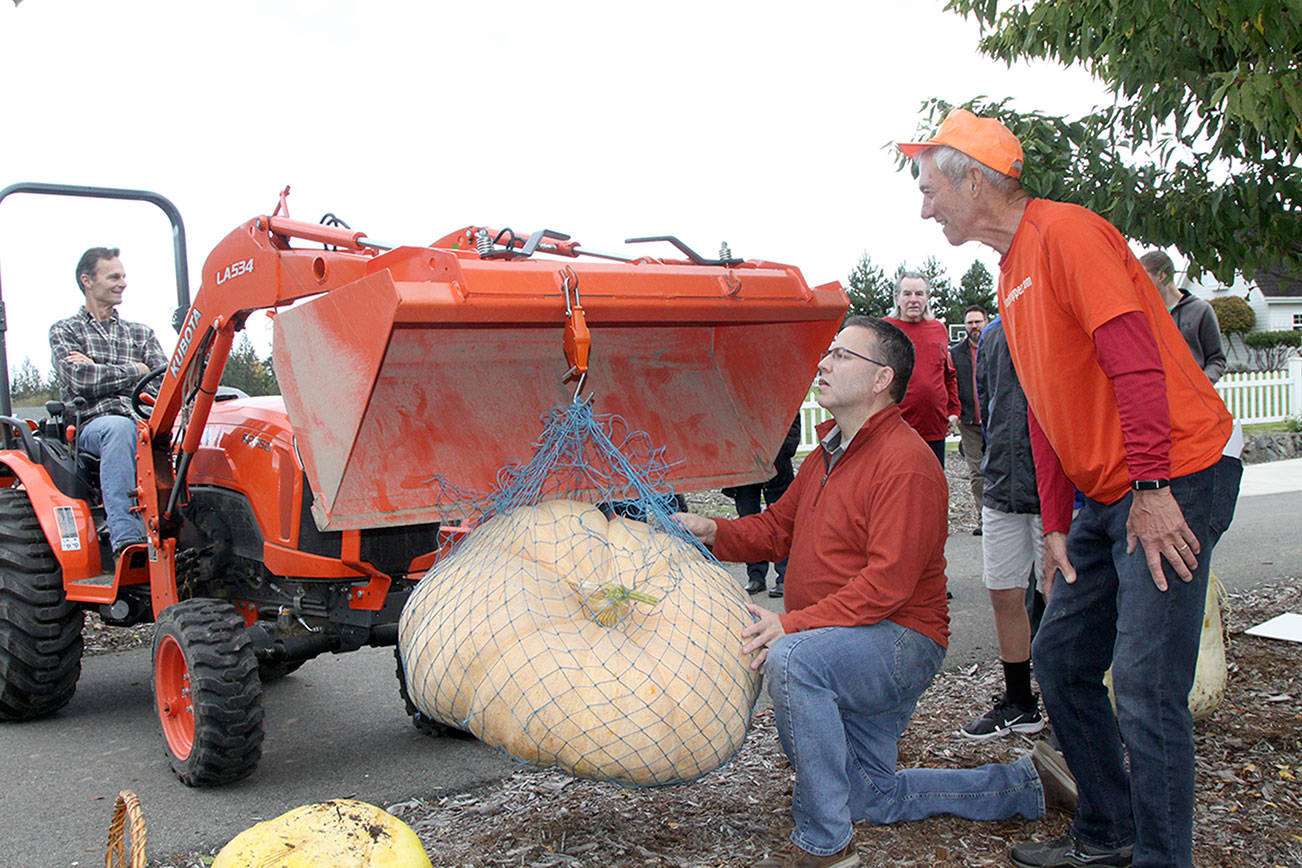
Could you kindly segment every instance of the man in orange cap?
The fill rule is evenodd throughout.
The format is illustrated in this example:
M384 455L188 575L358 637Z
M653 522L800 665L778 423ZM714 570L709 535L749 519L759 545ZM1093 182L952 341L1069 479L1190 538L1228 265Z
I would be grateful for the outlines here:
M1068 835L1055 841L1017 845L1009 855L1018 866L1132 865L1191 866L1194 769L1192 722L1186 699L1194 678L1211 550L1232 518L1242 467L1236 456L1224 456L1232 421L1167 312L1162 300L1120 233L1099 215L1074 205L1027 197L1020 184L1023 154L1019 140L1000 122L960 109L951 112L932 139L898 146L918 167L923 219L935 219L952 245L978 240L1002 253L998 301L1014 363L1027 397L1046 545L1044 572L1048 604L1033 646L1033 660L1046 708L1079 787L1079 807ZM1102 678L1112 667L1117 707L1114 715ZM1087 498L1073 521L1073 483Z

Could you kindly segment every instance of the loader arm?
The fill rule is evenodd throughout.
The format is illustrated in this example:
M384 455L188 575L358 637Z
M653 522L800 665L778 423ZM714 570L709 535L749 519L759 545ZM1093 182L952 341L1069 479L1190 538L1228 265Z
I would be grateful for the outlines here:
M277 217L262 216L250 220L229 234L207 257L199 290L180 324L178 342L160 387L149 423L151 440L166 439L183 408L195 401L192 414L204 414L211 406L211 393L205 396L204 373L208 374L213 391L219 382L226 354L218 358L215 351L225 342L228 353L230 342L252 312L262 309L274 309L355 281L366 273L367 264L377 251L363 243L364 233ZM289 238L299 238L336 246L335 250L290 248ZM203 424L184 426L196 430L189 452L194 450Z
M235 335L255 310L276 308L354 281L363 274L374 250L361 243L362 233L274 216L251 219L228 235L206 259L200 287L178 327L178 342L165 371L149 418L138 423L137 492L148 539L154 550L150 564L151 588L155 612L176 602L175 557L187 469L199 447ZM332 245L334 250L291 249L289 241L293 236Z

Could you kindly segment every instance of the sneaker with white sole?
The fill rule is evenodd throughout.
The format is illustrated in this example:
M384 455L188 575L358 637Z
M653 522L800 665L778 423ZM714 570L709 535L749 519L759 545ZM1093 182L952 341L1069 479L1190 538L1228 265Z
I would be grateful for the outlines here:
M1132 865L1133 848L1129 846L1118 848L1099 848L1077 841L1070 834L1054 840L1045 842L1030 842L1014 846L1009 853L1012 863L1020 868L1083 868L1087 866L1108 866L1112 868L1127 868Z
M964 725L959 731L962 736L976 740L986 740L1004 736L1013 733L1032 734L1044 729L1045 721L1038 709L1038 700L1029 708L1017 705L1010 701L1006 693L992 698L995 706L984 715Z

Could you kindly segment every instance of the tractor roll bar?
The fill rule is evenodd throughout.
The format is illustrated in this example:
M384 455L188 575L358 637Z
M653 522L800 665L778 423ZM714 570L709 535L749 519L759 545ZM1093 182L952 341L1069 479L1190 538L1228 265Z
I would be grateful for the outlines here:
M181 219L181 213L168 198L148 190L130 190L119 187L89 187L63 183L20 182L10 185L0 192L0 203L12 193L27 193L57 197L80 197L88 199L126 199L156 204L172 223L172 243L173 257L176 262L176 296L177 308L172 317L173 325L179 324L190 304L190 268L185 256L185 223ZM0 416L8 416L14 412L9 392L9 360L5 348L5 334L8 330L4 314L4 292L0 288L0 373ZM9 428L4 428L5 446L9 447Z
M171 201L157 193L141 190L30 182L20 182L0 190L0 202L10 195L16 193L143 201L154 204L166 214L172 227L178 308L173 318L174 326L180 322L189 306L190 298L184 224L179 211ZM0 417L11 416L12 409L5 340L6 327L2 289L0 287ZM11 431L6 426L3 433L4 444L7 449L10 445Z

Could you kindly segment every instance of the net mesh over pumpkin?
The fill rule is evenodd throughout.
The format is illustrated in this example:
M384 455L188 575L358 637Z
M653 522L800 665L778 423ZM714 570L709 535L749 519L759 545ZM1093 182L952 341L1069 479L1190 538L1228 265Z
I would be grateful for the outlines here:
M502 469L497 490L481 495L460 490L441 479L444 514L458 512L475 528L425 575L404 607L398 642L412 702L430 718L468 731L521 761L559 767L579 776L636 785L660 785L698 778L729 760L744 738L761 679L742 652L741 629L752 621L738 582L671 517L677 506L665 480L664 454L614 417L596 417L586 403L577 403L549 414L531 461Z

